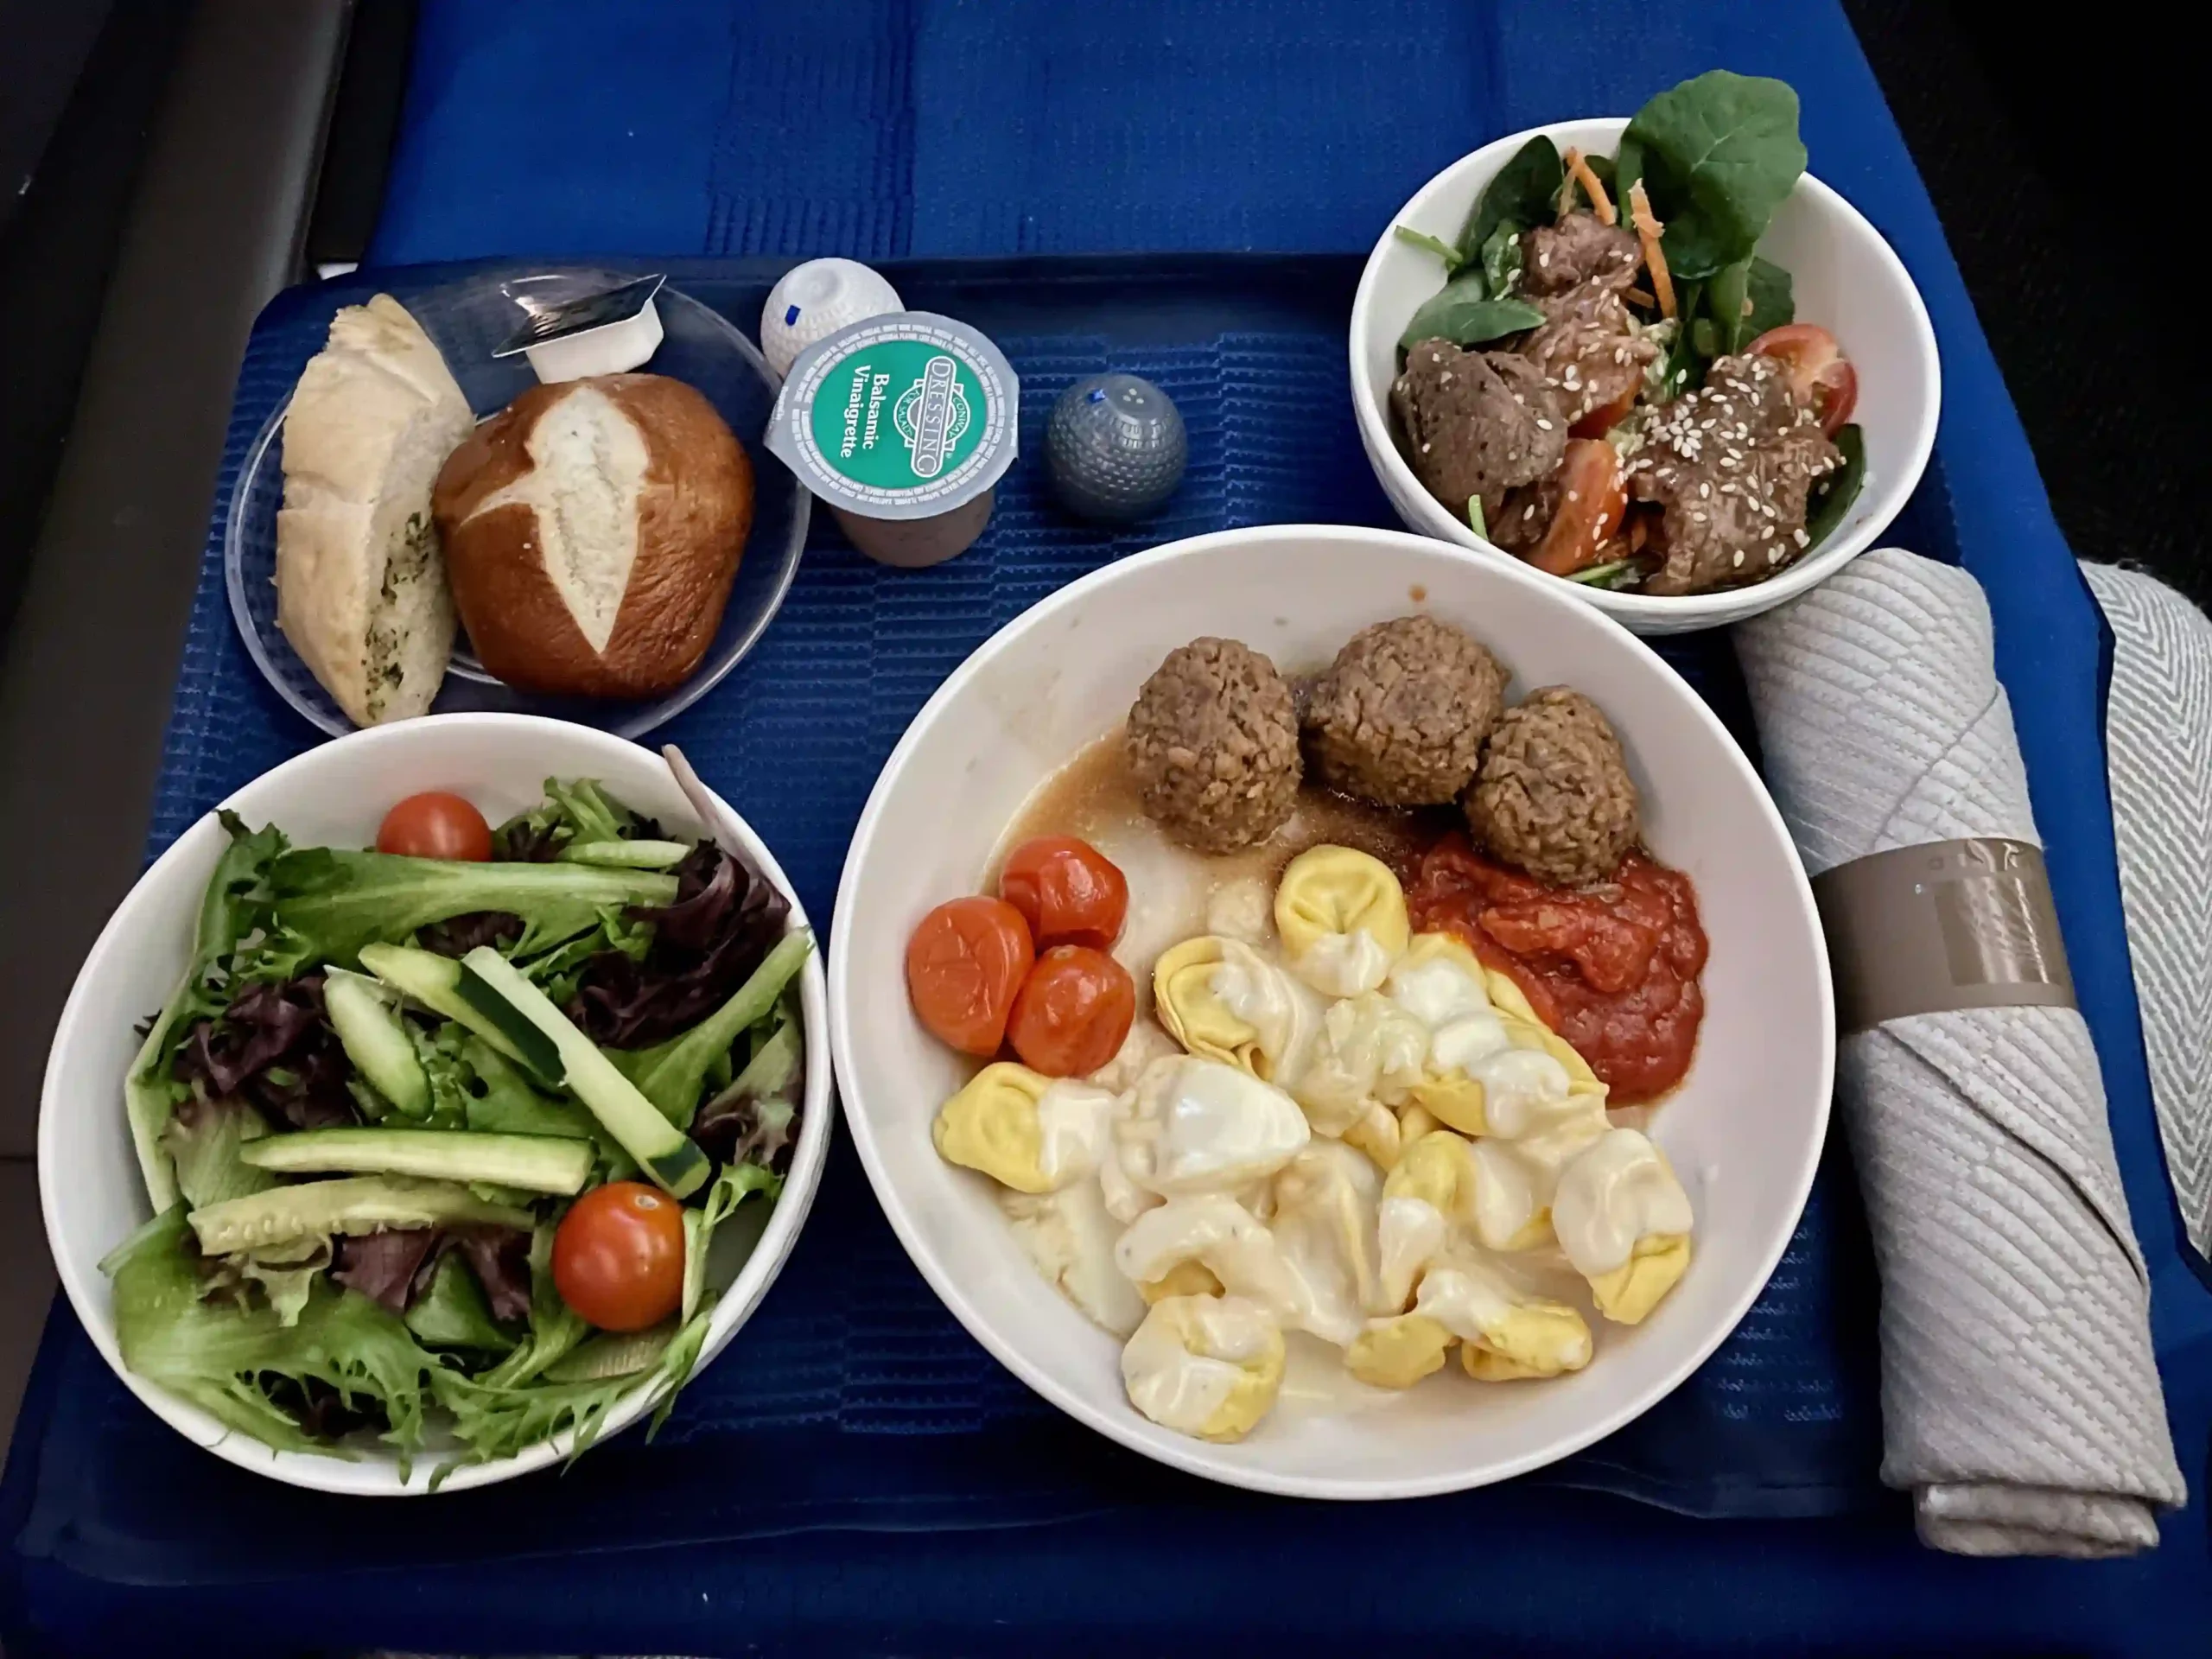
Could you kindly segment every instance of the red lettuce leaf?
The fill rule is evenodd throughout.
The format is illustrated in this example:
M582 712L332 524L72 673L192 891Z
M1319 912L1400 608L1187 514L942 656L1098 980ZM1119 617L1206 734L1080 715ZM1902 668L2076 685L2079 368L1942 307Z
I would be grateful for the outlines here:
M259 1108L270 1122L302 1129L350 1125L359 1119L347 1082L352 1070L324 1007L321 975L308 975L279 983L259 982L246 986L218 1018L200 1020L190 1029L174 1061L174 1075L184 1082L200 1084L211 1096L241 1097Z
M585 964L565 1012L594 1042L618 1049L651 1046L686 1031L734 995L783 935L790 903L766 878L712 842L701 842L677 868L678 894L668 906L629 906L627 919L654 924L655 935L642 963L613 950L597 953Z
M449 1250L459 1249L474 1273L495 1318L504 1321L523 1320L529 1314L531 1282L528 1256L531 1234L519 1229L477 1225L397 1230L340 1239L331 1275L336 1282L371 1298L395 1314L404 1314L428 1288L441 1258Z

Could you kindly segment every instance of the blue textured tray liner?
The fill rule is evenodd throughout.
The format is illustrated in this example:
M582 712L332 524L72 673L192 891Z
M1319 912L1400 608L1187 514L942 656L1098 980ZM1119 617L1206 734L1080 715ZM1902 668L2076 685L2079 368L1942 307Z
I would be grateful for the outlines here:
M2202 1494L2212 1398L2212 1303L2181 1253L2148 1099L2120 914L2100 738L2106 638L2046 507L2027 448L1924 193L1840 10L1827 0L1636 7L1591 0L1206 0L1081 7L1043 0L864 0L804 10L721 0L423 1L407 111L376 256L384 261L532 253L967 255L1186 248L1363 251L1420 181L1471 147L1535 122L1632 109L1656 88L1717 63L1787 78L1800 90L1813 168L1871 216L1921 284L1945 355L1940 463L1896 539L1931 553L1955 550L1986 585L2084 1011L2098 1041L2130 1203L2153 1275L2153 1325L2183 1465ZM1343 1651L1357 1643L1548 1651L2198 1651L2212 1616L2202 1496L2145 1560L2097 1565L1963 1561L1918 1550L1894 1504L1867 1519L1687 1522L1614 1499L1518 1484L1473 1497L1362 1509L1261 1502L1166 1477L1033 1411L988 1365L943 1388L945 1414L993 1417L1000 1459L969 1466L978 1434L856 1433L863 1471L815 1455L848 1433L818 1422L690 1441L696 1479L675 1485L628 1440L597 1453L531 1507L458 1497L466 1518L363 1522L358 1507L315 1509L182 1450L117 1395L64 1309L33 1377L0 1506L18 1573L0 1611L16 1652L33 1622L72 1652L223 1652L383 1643L449 1651L1094 1654ZM742 1501L771 1493L792 1526L861 1522L918 1529L646 1551L643 1539L682 1535L697 1484ZM1076 324L1035 293L1004 297L1009 334L1103 334L1114 354L1191 335L1137 327L1144 296L1107 294ZM799 689L760 684L765 732L817 744L834 766L888 741L866 719L826 721ZM817 619L820 659L848 676L930 677L930 661L872 662L862 615ZM1016 1513L1015 1475L1041 1516L1082 1492L1100 1512L1052 1526L959 1531L967 1492ZM744 801L783 851L795 853L779 814L856 808L860 792L810 777L782 780L805 799ZM1311 518L1372 518L1380 507L1364 479L1317 503L1297 454L1281 486ZM846 1283L838 1315L888 1331L879 1290ZM1709 1471L1731 1425L1718 1418L1672 1449ZM473 1525L448 1568L375 1566L437 1552ZM1253 291L1213 331L1262 327ZM602 1522L584 1540L557 1538L570 1507ZM1851 1275L1832 1255L1825 1269L1847 1321ZM812 1385L743 1408L797 1413ZM887 1338L869 1340L891 1374L909 1369ZM810 1240L854 1178L843 1163ZM184 785L204 799L225 781L219 766ZM940 1495L894 1514L888 1492Z
M750 659L665 732L770 842L814 915L827 916L850 832L879 767L918 707L971 649L1028 605L1103 562L1165 538L1239 524L1321 519L1389 522L1351 424L1340 329L1355 264L1317 259L1295 269L1234 259L1198 264L1190 275L1061 284L1060 305L1081 315L1093 288L1150 299L1155 330L1236 311L1236 277L1274 289L1274 331L1222 333L1185 344L1139 346L1087 336L999 336L1022 380L1022 453L982 540L961 559L924 573L888 571L854 554L824 522L784 609ZM1181 1494L1192 1484L1101 1446L1022 1388L957 1325L905 1258L842 1143L791 1264L738 1342L686 1390L666 1433L649 1449L635 1435L586 1459L554 1505L524 1484L430 1506L422 1523L370 1548L378 1560L448 1562L489 1549L582 1548L607 1535L610 1503L631 1544L779 1533L807 1526L995 1525ZM1638 1424L1539 1479L1617 1491L1695 1513L1778 1516L1833 1512L1869 1501L1878 1431L1866 1365L1872 1314L1849 1182L1826 1179L1782 1268L1735 1335L1698 1376ZM82 1350L86 1374L62 1408L86 1423L85 1493L149 1570L182 1576L222 1572L226 1548L184 1519L157 1468L266 1522L255 1570L313 1570L326 1549L308 1516L344 1505L294 1493L202 1458L156 1422ZM1192 450L1188 475L1161 519L1114 537L1072 522L1040 498L1043 428L1053 396L1077 378L1110 367L1154 378L1184 410ZM151 839L163 845L223 796L314 740L261 681L239 645L221 591L212 539L181 675ZM337 306L440 281L436 270L346 279L284 296L259 321L242 369L225 475L321 341ZM1034 276L936 287L918 270L895 272L916 305L949 305L986 330L1000 324L995 297L1053 291ZM1732 658L1718 636L1671 646L1675 660L1716 690L1748 741ZM756 315L767 285L679 272L684 289L735 318ZM728 1483L726 1470L789 1451L803 1437L804 1466L786 1481ZM1841 1205L1851 1230L1839 1252L1833 1217ZM957 1442L886 1449L880 1440ZM620 1494L649 1486L651 1506Z

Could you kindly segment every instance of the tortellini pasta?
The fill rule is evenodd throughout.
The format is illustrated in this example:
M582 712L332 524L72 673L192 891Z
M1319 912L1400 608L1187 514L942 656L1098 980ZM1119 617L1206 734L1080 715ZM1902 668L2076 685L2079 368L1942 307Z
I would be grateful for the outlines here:
M1287 1356L1283 1335L1264 1308L1243 1298L1180 1295L1155 1301L1122 1351L1121 1363L1127 1396L1145 1416L1166 1427L1211 1441L1232 1442L1245 1436L1272 1408L1281 1386Z
M1015 1191L1033 1195L1053 1192L1091 1173L1099 1165L1114 1096L1101 1089L1045 1077L1014 1063L988 1065L941 1108L932 1127L933 1145L946 1160L982 1172Z
M1413 1099L1445 1124L1466 1135L1517 1134L1532 1115L1593 1089L1602 1103L1604 1090L1574 1052L1535 1020L1524 999L1503 976L1487 974L1466 946L1446 934L1425 934L1414 938L1384 982L1385 995L1428 1033L1429 1044L1422 1076L1408 1090ZM1574 1060L1572 1069L1560 1058L1562 1052ZM1505 995L1493 996L1494 984Z
M1577 1157L1560 1174L1553 1201L1553 1221L1563 1253L1591 1285L1598 1309L1607 1318L1624 1324L1638 1323L1678 1281L1688 1265L1693 1215L1688 1196L1670 1166L1649 1138L1634 1129L1611 1129Z
M1293 860L1276 887L1239 877L1211 894L1207 933L1167 950L1153 966L1156 1026L1141 1020L1110 1064L1086 1081L1052 1080L1016 1064L988 1065L939 1110L932 1136L944 1158L992 1176L1020 1245L1045 1277L1097 1325L1125 1339L1121 1363L1128 1399L1146 1417L1179 1432L1225 1442L1247 1435L1277 1402L1289 1339L1329 1342L1355 1376L1379 1388L1406 1389L1446 1366L1455 1348L1465 1375L1483 1383L1557 1376L1590 1363L1593 1340L1583 1313L1530 1287L1562 1271L1541 1248L1555 1240L1604 1319L1635 1324L1678 1283L1690 1260L1691 1207L1667 1161L1643 1135L1610 1127L1605 1086L1573 1048L1542 1025L1518 987L1448 934L1411 934L1403 889L1386 865L1351 849L1320 846Z
M1387 1108L1403 1101L1422 1077L1429 1044L1428 1033L1414 1019L1387 998L1372 991L1332 1002L1325 1009L1303 1066L1283 1084L1306 1109L1317 1132L1341 1138L1377 1106Z
M1116 1101L1112 1118L1112 1138L1122 1170L1135 1184L1166 1197L1230 1191L1272 1175L1307 1144L1312 1134L1302 1111L1288 1096L1230 1065L1191 1055L1163 1059L1148 1067L1135 1088Z
M1236 1066L1266 1083L1295 1074L1320 1022L1321 1008L1312 992L1242 940L1209 935L1185 941L1160 955L1153 975L1155 1008L1166 1030L1191 1053Z
M1386 865L1368 854L1341 846L1318 846L1294 857L1281 878L1274 899L1274 918L1292 970L1313 988L1330 997L1351 997L1376 989L1408 943L1410 930L1405 895L1399 880Z
M1382 1309L1377 1232L1381 1178L1368 1160L1351 1147L1325 1140L1308 1145L1274 1178L1273 1234L1282 1262L1298 1288L1300 1328L1340 1346L1357 1337L1367 1316Z
M1453 1338L1462 1344L1464 1369L1483 1382L1548 1377L1586 1367L1593 1351L1590 1331L1580 1313L1565 1304L1525 1294L1470 1255L1457 1253L1440 1260L1425 1272L1412 1312L1374 1321L1347 1352L1347 1365L1363 1380L1378 1386L1402 1388L1440 1368Z
M1304 1296L1284 1261L1274 1234L1236 1200L1219 1193L1173 1199L1141 1216L1122 1235L1114 1251L1115 1263L1147 1300L1155 1303L1171 1294L1224 1291L1255 1302L1281 1323L1296 1323L1304 1311ZM1204 1270L1204 1278L1188 1270L1194 1267Z

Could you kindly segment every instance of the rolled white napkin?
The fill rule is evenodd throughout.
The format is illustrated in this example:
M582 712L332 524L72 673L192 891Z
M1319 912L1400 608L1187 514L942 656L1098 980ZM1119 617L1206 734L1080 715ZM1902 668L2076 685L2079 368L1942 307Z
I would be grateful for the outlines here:
M2155 1103L2169 1173L2187 1236L2199 1252L2212 1253L2212 843L2205 832L2212 822L2212 620L2180 594L2142 573L2084 563L2084 574L2115 637L2106 724L2119 873Z
M2154 1547L2157 1512L2184 1499L2149 1336L2147 1281L2116 1166L2098 1063L2085 1022L2072 1007L2018 1007L1910 1014L1840 1041L1836 1096L1860 1176L1882 1281L1881 1356L1885 1484L1912 1491L1923 1541L1962 1554L2107 1556ZM1811 876L1877 852L1977 836L2039 842L2008 702L1995 676L1988 605L1970 575L1897 550L1872 551L1803 599L1735 630L1772 792Z

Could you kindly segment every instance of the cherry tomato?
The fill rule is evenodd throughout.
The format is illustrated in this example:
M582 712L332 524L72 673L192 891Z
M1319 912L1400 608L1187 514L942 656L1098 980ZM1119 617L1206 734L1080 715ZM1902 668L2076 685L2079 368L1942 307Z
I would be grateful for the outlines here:
M652 1186L636 1181L611 1182L586 1193L571 1206L556 1230L551 1262L555 1284L563 1300L578 1315L596 1328L615 1332L641 1331L674 1314L681 1301L684 1252L681 1205Z
M1573 439L1567 444L1560 471L1553 483L1558 493L1557 507L1542 542L1526 558L1538 569L1562 577L1599 562L1607 543L1621 527L1627 506L1626 487L1616 449L1603 439Z
M1824 432L1831 436L1845 424L1855 406L1858 388L1855 370L1831 331L1814 324L1795 323L1769 330L1751 342L1748 352L1774 358L1788 369L1794 394L1801 404L1808 402L1818 415Z
M1128 884L1121 870L1090 845L1077 837L1049 836L1022 842L1007 858L1000 879L1000 895L1021 912L1039 947L1065 943L1109 950L1120 934L1128 909Z
M1589 410L1570 427L1571 437L1593 439L1602 437L1628 416L1632 410L1640 385L1633 380L1620 395L1610 404Z
M1010 1012L1034 957L1032 933L1020 910L1001 899L975 895L948 901L926 915L910 939L905 959L908 988L916 1014L934 1035L960 1052L987 1057L995 1054L1002 1043Z
M383 818L375 843L379 853L458 861L486 861L492 857L492 834L485 817L469 801L449 792L430 791L408 797L393 806Z
M1033 1070L1053 1077L1081 1077L1099 1070L1116 1056L1132 1027L1135 1008L1135 988L1128 970L1104 952L1081 945L1058 945L1043 951L1015 998L1007 1033L1019 1058Z

